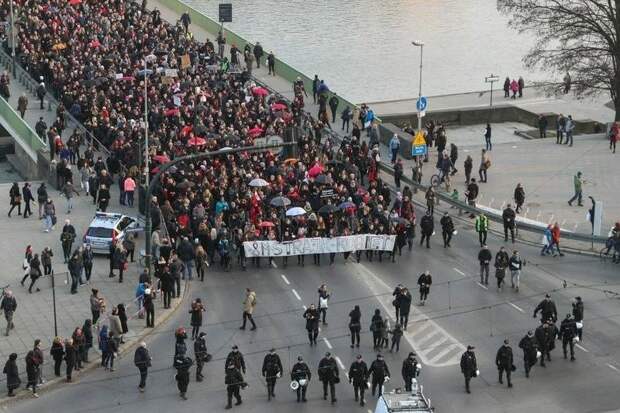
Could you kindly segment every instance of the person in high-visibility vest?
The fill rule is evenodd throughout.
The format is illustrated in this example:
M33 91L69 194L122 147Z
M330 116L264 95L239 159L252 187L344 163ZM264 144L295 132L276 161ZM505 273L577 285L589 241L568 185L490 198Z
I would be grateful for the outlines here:
M486 244L487 236L489 225L488 218L483 214L485 213L480 213L478 217L476 218L475 223L475 229L477 233L478 231L480 245L481 247Z

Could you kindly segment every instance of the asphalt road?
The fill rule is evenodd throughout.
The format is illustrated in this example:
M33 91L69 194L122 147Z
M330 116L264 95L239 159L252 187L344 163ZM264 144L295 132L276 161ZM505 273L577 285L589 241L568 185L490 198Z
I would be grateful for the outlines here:
M316 379L311 382L308 394L309 403L298 405L289 387L288 373L276 386L276 400L267 403L264 382L260 373L263 358L269 348L277 347L287 373L298 355L303 355L315 375L318 362L326 351L331 351L347 370L358 351L349 348L348 313L356 303L361 306L363 331L361 353L369 364L375 357L368 326L375 307L392 315L391 291L398 282L411 287L415 300L409 329L402 341L399 354L385 354L393 376L386 390L403 386L399 367L410 350L415 349L424 362L421 381L437 412L510 412L533 411L556 412L589 412L610 411L620 408L620 400L616 394L620 380L620 357L619 300L603 290L619 291L618 266L587 257L540 258L537 248L516 244L528 263L523 273L521 292L515 293L509 287L498 293L491 278L488 290L477 283L477 241L469 231L460 228L452 249L442 249L439 233L433 237L430 251L416 244L412 253L405 252L395 262L345 263L340 255L335 265L314 266L308 258L303 268L297 266L295 258L289 259L289 268L263 266L260 270L226 273L211 271L204 284L194 280L187 301L167 323L159 327L148 343L154 359L145 394L137 392L138 375L133 363L133 353L119 361L116 373L98 370L75 383L45 394L39 399L22 401L8 409L15 412L49 411L78 412L169 412L179 408L214 412L223 411L226 400L223 376L225 358L234 342L246 356L248 389L242 392L243 404L233 410L241 412L314 412L320 409L342 412L374 411L374 400L362 408L354 402L352 388L343 380L337 387L338 401L335 407L322 399L322 388ZM576 351L577 362L564 361L559 341L546 368L534 367L530 380L524 377L521 351L517 347L519 338L539 324L532 316L533 309L548 291L557 304L560 319L570 310L570 298L580 295L585 303L584 340ZM201 383L191 382L187 402L179 399L171 366L174 346L173 332L176 327L189 324L189 300L201 296L207 303L207 342L214 359L206 365L206 379ZM333 293L328 312L328 325L321 328L318 347L309 347L302 315L304 306L317 301L317 287L325 281ZM513 376L513 389L498 384L494 356L505 337L513 344L517 369ZM472 395L466 395L458 364L462 350L468 344L475 345L481 377L472 381ZM254 288L259 296L255 319L259 327L257 331L240 331L241 304L246 286ZM432 271L434 282L427 305L418 307L416 282L419 274L427 268ZM490 237L491 250L494 254L504 241Z

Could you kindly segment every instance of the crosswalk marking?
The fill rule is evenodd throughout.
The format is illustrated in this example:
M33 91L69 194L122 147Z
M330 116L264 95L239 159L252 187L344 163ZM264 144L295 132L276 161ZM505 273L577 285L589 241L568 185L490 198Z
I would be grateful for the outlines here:
M430 359L431 362L435 362L439 360L450 353L458 349L458 345L452 344L448 346L443 350L434 356Z
M417 344L423 347L427 344L425 343L432 341L435 336L437 335L441 335L439 331L438 330L434 330L427 335L417 341Z
M411 336L417 336L429 328L432 327L430 323L425 322L419 325L414 325L414 330L410 332Z

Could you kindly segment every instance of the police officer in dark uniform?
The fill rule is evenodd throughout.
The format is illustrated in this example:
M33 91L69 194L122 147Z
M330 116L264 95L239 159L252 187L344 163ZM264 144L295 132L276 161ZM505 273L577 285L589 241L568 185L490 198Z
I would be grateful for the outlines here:
M339 371L335 360L332 356L330 352L327 352L324 358L320 360L318 368L318 375L319 379L323 384L323 399L327 400L328 386L331 396L331 403L333 404L337 401L335 393L335 384L339 383Z
M231 364L226 367L225 383L227 387L227 404L225 409L232 409L232 399L234 395L236 401L235 405L239 405L243 403L240 394L240 388L245 385L243 377L241 373L238 368L236 368L234 364Z
M376 360L372 362L371 366L369 370L369 375L372 374L372 389L371 393L374 397L377 387L379 388L378 397L382 396L382 388L386 378L389 380L390 374L389 369L387 364L384 360L382 355L378 353Z
M570 347L571 361L575 361L574 352L574 339L578 335L576 323L571 314L567 314L565 319L561 322L560 331L560 335L562 339L562 344L564 359L567 359L567 345L571 346Z
M416 353L410 352L407 358L403 361L402 368L402 376L405 383L405 390L411 393L412 389L412 379L418 377L419 373L420 365L415 356Z
M582 327L583 325L584 309L584 305L581 297L577 296L572 304L572 314L574 319L576 323L580 323ZM580 341L582 341L582 333L583 327L577 329L577 333Z
M543 322L551 318L552 318L554 322L557 320L557 310L555 304L551 299L549 294L545 294L545 299L538 304L534 311L533 318L536 318L538 312L540 311L542 315L541 319Z
M184 356L175 357L174 366L177 370L177 373L175 377L177 381L177 385L182 399L187 400L186 394L188 386L190 379L190 375L189 370L193 363L192 359L188 357Z
M200 383L203 379L202 371L204 364L207 360L208 356L205 337L207 333L201 332L197 338L194 343L194 350L195 358L197 366L196 371L196 381Z
M551 342L553 344L553 337L548 323L544 322L535 331L535 336L538 348L542 354L540 360L540 364L542 367L546 367L545 362L546 355L550 362L550 354L549 356Z
M470 387L470 382L471 378L477 376L477 365L476 358L474 352L475 347L469 345L467 347L467 351L463 353L460 364L461 370L464 376L465 380L466 392L471 394Z
M268 394L268 399L269 401L273 396L275 399L275 395L274 391L277 378L281 376L283 369L280 357L276 353L273 347L269 352L264 358L262 369L262 374L266 379Z
M297 362L293 367L291 373L291 381L299 381L303 379L307 380L306 384L302 386L301 383L298 387L296 391L297 397L297 402L304 401L302 402L307 402L306 395L308 384L311 378L311 372L308 366L303 360L303 356L298 356Z
M246 371L246 367L243 355L239 351L237 345L233 345L232 350L228 355L225 362L225 369L227 370L229 365L234 365L237 369L241 370L245 375Z
M508 339L505 339L502 346L499 349L496 356L496 363L499 373L499 383L503 385L503 373L505 370L507 381L507 385L509 388L512 387L511 379L511 375L513 366L513 352L511 347L510 347Z
M367 383L367 379L369 375L368 368L366 364L362 359L362 355L358 354L355 361L351 364L348 375L350 384L353 384L355 399L356 403L359 399L360 405L362 408L365 404L365 400L364 395L366 389Z
M526 377L529 377L529 373L531 369L531 367L535 365L537 360L538 345L536 340L532 331L528 331L525 337L523 337L519 343L519 348L523 349L524 365L525 373Z

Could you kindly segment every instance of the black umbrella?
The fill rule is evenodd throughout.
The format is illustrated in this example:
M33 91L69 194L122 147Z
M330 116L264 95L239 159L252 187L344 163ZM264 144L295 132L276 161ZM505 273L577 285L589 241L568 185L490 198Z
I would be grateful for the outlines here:
M318 211L318 213L323 214L329 214L338 211L338 207L334 205L330 204L329 204L322 206Z
M326 162L326 166L327 165L339 166L343 164L343 162L335 159L329 160L331 161Z
M271 206L276 207L285 207L291 204L291 200L286 197L280 196L278 196L271 199L270 204Z
M192 187L194 185L193 182L187 180L187 179L182 182L176 185L176 188L179 189L188 189Z
M318 175L314 180L316 183L321 184L330 184L332 183L332 179L326 175L320 174L322 175Z

